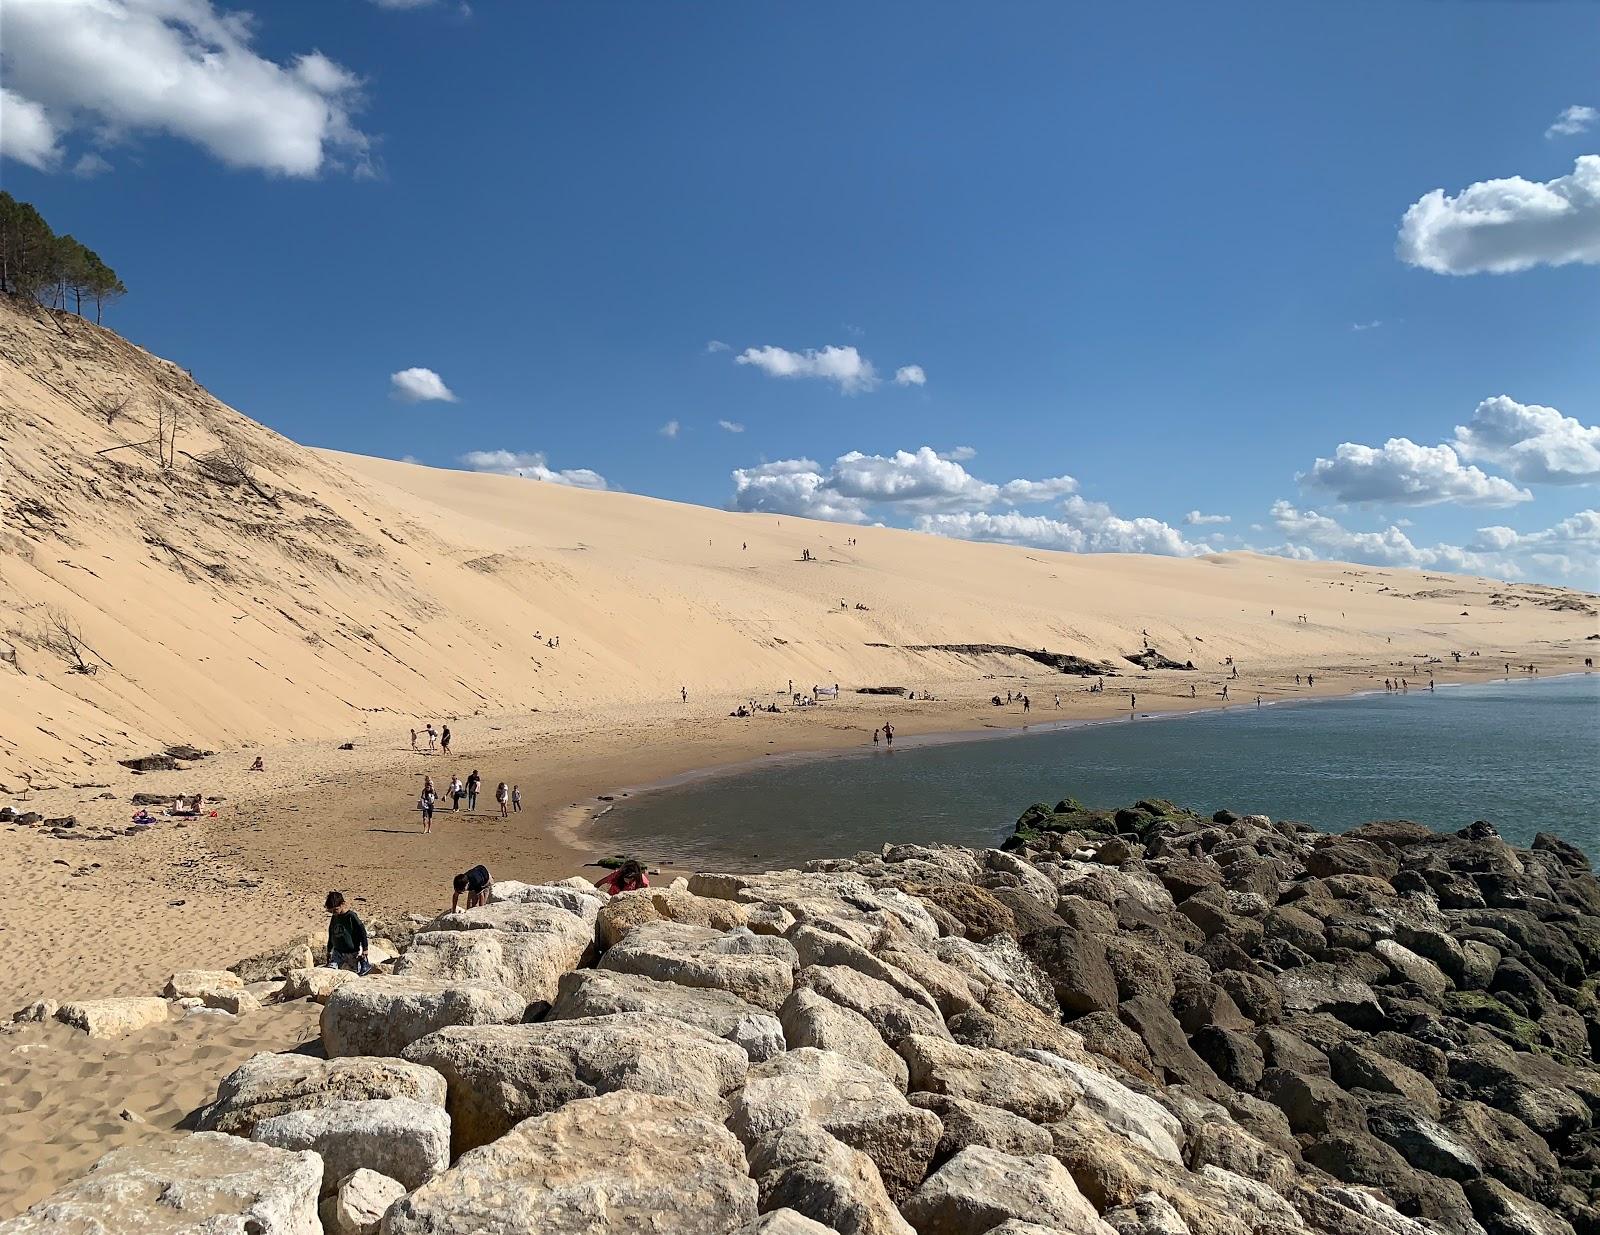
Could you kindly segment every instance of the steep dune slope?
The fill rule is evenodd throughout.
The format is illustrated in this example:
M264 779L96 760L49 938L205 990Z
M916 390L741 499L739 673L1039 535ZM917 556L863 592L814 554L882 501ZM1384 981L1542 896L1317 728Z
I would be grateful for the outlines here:
M220 746L296 738L360 737L370 726L403 729L409 717L660 702L686 683L698 693L781 689L783 684L972 681L1006 658L900 650L906 645L994 642L1118 662L1147 632L1164 654L1210 667L1229 654L1261 664L1379 661L1391 652L1524 646L1591 632L1594 611L1549 609L1558 591L1242 555L1184 561L1123 556L1081 557L724 511L305 449L223 405L176 366L72 315L22 311L0 298L0 757L0 783L79 778L94 765L181 741Z

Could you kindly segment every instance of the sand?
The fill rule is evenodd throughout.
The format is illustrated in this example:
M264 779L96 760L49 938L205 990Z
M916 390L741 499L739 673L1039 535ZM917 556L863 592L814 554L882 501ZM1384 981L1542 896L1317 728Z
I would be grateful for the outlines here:
M0 431L8 469L0 499L0 805L77 821L60 829L0 826L0 1014L32 999L154 993L174 967L221 964L322 924L322 892L340 886L366 911L443 909L451 874L483 860L501 877L564 876L594 860L584 829L604 794L628 791L695 768L863 743L887 719L904 735L1022 725L1021 709L989 706L993 693L1029 692L1035 721L1126 713L1134 691L1141 711L1220 705L1225 680L1236 703L1309 694L1294 674L1316 673L1318 695L1372 688L1437 656L1440 681L1496 675L1507 660L1568 672L1596 650L1596 597L1567 589L1236 553L1192 559L1064 554L700 507L306 449L217 402L180 369L70 315L22 312L0 297ZM440 814L432 836L421 837L414 803L424 772L440 785L477 767L488 782L476 816ZM205 793L208 817L127 834L133 793ZM1107 665L1106 694L1018 655L910 649L971 644L1047 649ZM135 774L117 763L182 741L215 753L180 770ZM454 730L453 756L410 750L409 731L431 721ZM1126 661L1145 642L1197 671L1142 671ZM493 785L519 783L526 809L506 822L494 818ZM843 695L812 709L789 708L789 682L798 690L839 683ZM96 1069L86 1062L62 1081L65 1102L90 1101ZM854 693L885 684L935 694L931 701ZM20 1140L0 1133L0 1165L41 1131L23 1123ZM787 710L738 720L727 713L752 698Z

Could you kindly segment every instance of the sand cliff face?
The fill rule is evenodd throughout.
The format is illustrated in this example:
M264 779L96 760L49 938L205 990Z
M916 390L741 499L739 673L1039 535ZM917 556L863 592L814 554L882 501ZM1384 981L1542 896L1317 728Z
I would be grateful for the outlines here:
M69 781L98 765L180 741L211 747L399 732L416 718L614 705L658 706L686 683L692 691L781 689L785 683L936 684L1014 668L1005 653L939 651L936 645L1012 645L1122 665L1147 632L1163 655L1213 668L1228 654L1261 666L1341 657L1375 663L1397 647L1523 647L1592 631L1591 600L1551 590L1241 555L1193 560L1076 556L728 512L495 476L458 473L303 448L218 402L183 370L78 317L0 304L0 785Z

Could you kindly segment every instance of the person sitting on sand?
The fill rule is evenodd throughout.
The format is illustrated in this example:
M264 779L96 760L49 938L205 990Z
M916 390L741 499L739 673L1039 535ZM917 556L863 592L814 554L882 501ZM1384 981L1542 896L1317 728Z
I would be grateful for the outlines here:
M607 876L597 882L595 886L614 896L621 892L637 890L650 886L647 874L641 864L637 860L629 859Z
M368 961L368 938L365 926L353 909L348 906L343 893L336 890L329 892L325 900L325 909L330 915L327 943L327 967L337 969L350 969L363 976L370 972L371 967Z
M170 812L173 816L182 817L198 817L201 811L201 795L196 794L189 797L178 795Z
M492 881L491 874L486 866L479 864L464 873L453 876L453 893L450 912L456 912L463 894L466 898L466 909L471 909L488 904Z
M257 755L248 771L253 772L265 772L263 757Z

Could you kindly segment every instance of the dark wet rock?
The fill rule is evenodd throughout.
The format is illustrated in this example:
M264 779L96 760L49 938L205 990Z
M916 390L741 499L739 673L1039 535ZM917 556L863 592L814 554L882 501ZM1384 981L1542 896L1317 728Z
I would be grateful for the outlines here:
M1406 1102L1371 1103L1366 1111L1369 1132L1391 1146L1415 1168L1446 1178L1462 1181L1475 1178L1482 1173L1482 1161L1470 1143L1436 1120L1428 1117Z
M1118 1003L1117 987L1107 960L1105 941L1087 932L1064 926L1054 927L1027 935L1022 940L1024 950L1043 970L1050 979L1063 1012L1068 1015L1114 1010Z
M176 758L169 754L154 754L118 761L120 765L136 772L143 772L178 770L180 766Z
M1216 1075L1236 1090L1253 1091L1260 1082L1266 1066L1263 1052L1257 1044L1244 1034L1231 1029L1211 1026L1201 1030L1191 1038L1191 1047Z
M1347 1090L1366 1090L1405 1099L1425 1114L1436 1117L1439 1112L1439 1095L1427 1077L1369 1047L1342 1042L1328 1055L1333 1079Z
M1260 1094L1282 1110L1295 1133L1322 1137L1336 1132L1365 1132L1365 1111L1361 1103L1332 1081L1316 1075L1304 1075L1281 1068L1268 1068L1259 1085Z

